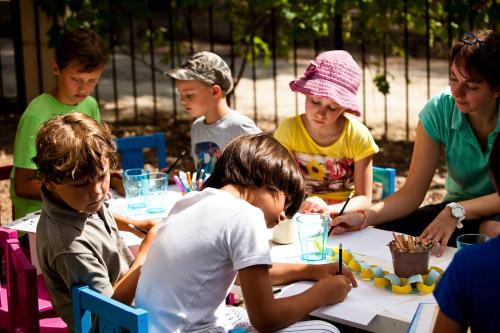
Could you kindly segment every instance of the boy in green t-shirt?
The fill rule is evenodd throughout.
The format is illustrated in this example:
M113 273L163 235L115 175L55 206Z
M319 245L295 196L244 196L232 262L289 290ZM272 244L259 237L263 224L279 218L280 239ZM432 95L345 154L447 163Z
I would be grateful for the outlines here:
M31 101L20 120L16 135L14 149L14 167L11 173L10 195L14 208L14 218L18 219L30 213L41 209L40 182L36 175L36 166L31 159L36 155L35 142L36 134L43 123L54 116L74 112L81 112L100 122L100 116L98 104L91 94L99 79L105 67L108 57L107 48L98 34L89 29L80 28L72 32L65 34L59 46L55 51L55 58L51 63L51 68L57 79L56 87L49 92L43 93ZM123 186L120 179L113 177L112 184L119 192L123 192Z

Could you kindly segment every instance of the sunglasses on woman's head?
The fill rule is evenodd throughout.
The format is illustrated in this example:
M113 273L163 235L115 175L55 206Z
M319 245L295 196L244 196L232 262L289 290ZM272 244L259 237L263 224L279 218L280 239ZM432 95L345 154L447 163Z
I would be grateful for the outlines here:
M487 44L486 42L478 38L474 33L470 32L465 32L459 40L463 43L467 45L473 45L478 44L480 48L483 48L486 53L491 57L496 50L496 48L492 45Z

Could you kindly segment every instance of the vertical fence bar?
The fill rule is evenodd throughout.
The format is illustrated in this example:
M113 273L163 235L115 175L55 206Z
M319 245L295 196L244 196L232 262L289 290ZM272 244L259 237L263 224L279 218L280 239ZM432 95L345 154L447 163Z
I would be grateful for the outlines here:
M273 7L271 14L271 28L272 32L271 36L272 54L272 68L273 82L274 104L274 117L275 129L278 125L278 104L277 81L277 67L276 44L276 32L277 26L275 9Z
M153 103L153 115L154 123L157 124L158 122L157 98L156 82L155 59L154 46L153 33L153 29L152 18L148 17L147 21L149 32L149 36L148 40L149 46L150 64L151 78L152 85Z
M253 92L253 100L254 120L256 124L258 120L257 103L257 99L256 80L257 82L256 73L256 59L254 40L254 36L252 33L251 40L251 45L252 65L252 72Z
M469 0L468 3L469 10L468 11L468 15L469 31L472 31L474 28L474 10L473 5L474 1L473 0Z
M193 29L193 25L192 18L191 13L192 15L193 7L190 5L189 4L187 13L183 16L186 18L187 22L188 35L190 48L190 54L194 54L194 48Z
M490 27L491 29L496 31L496 22L498 18L498 15L500 15L500 13L497 12L497 0L493 0L490 9L490 15L489 13L490 18L496 18L490 20Z
M408 0L404 0L404 53L405 57L404 61L405 73L405 97L406 119L406 141L409 141L409 53L408 55L409 50L409 46L408 17Z
M0 98L3 99L4 97L4 91L3 76L3 72L2 68L3 68L2 62L1 51L1 44L0 46Z
M168 20L169 28L170 54L170 58L171 68L175 68L175 35L174 26L173 11L171 3L172 0L167 0ZM177 102L176 89L175 80L171 80L172 97L173 111L174 124L177 125Z
M426 43L426 79L427 95L427 99L431 98L430 97L430 59L431 58L430 51L431 48L430 43L430 5L429 0L425 0L425 19L426 31L425 35Z
M383 41L382 45L383 53L383 74L386 81L387 79L387 39L387 34L385 31L383 34ZM388 116L387 99L387 95L388 94L384 93L384 132L383 136L384 140L387 140L388 136Z
M294 78L295 80L298 76L298 66L297 41L296 37L294 37L293 40L293 62ZM298 93L295 93L295 114L297 115L299 114L298 97Z
M39 94L43 93L44 89L43 84L43 78L41 54L40 28L39 15L39 11L38 2L37 0L33 0L34 10L35 36L36 48L37 68L38 82Z
M11 0L10 3L12 21L13 25L12 30L14 49L14 55L16 78L17 102L18 112L26 108L26 99L25 82L23 62L23 51L22 42L21 21L20 4L20 0Z
M115 119L115 123L118 127L120 125L120 121L118 105L117 77L116 63L115 48L116 37L115 32L115 21L112 15L110 22L109 31L109 36L110 48L112 64L112 83L113 89L114 105ZM113 9L112 0L108 1L109 10L112 14L114 7Z
M229 24L230 40L230 66L231 72L234 77L235 74L235 60L234 39L234 26L232 20ZM230 97L228 102L230 106L234 109L236 108L236 93L234 88L229 97Z
M451 0L446 0L446 3L445 3L447 11L446 19L447 23L447 33L448 41L447 39L448 49L451 49L452 41L452 17L451 4ZM448 75L450 74L451 66L450 59L448 59L449 64L448 69Z
M210 50L212 52L214 52L214 40L213 21L213 6L211 3L208 10L209 18L209 32Z
M341 1L335 1L334 25L334 47L336 50L340 50L344 49L343 40L342 15L340 5Z
M135 54L135 46L134 25L134 21L132 16L132 12L129 10L128 16L129 18L129 44L131 61L132 81L133 102L134 110L134 124L137 125L138 123L138 117L137 94L137 82L136 77Z
M358 3L360 10L360 32L361 40L360 38L361 46L361 51L362 73L362 78L363 92L362 96L363 114L363 122L365 125L367 121L366 114L366 47L365 45L366 41L364 37L365 29L365 23L363 15L363 0L359 0Z

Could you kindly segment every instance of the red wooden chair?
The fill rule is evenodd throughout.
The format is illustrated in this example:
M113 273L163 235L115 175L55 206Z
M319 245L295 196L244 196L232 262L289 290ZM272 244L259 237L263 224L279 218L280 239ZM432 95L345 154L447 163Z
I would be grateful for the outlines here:
M38 311L41 316L48 316L53 315L53 307L49 297L47 289L42 275L38 275L36 278L36 285L38 293L37 297L38 299ZM1 264L0 267L0 276L2 277L2 281L0 295L0 328L2 329L9 330L10 326L10 318L13 314L9 312L9 307L7 295L6 273L1 271ZM5 270L7 270L7 240L12 239L17 240L17 234L16 230L0 227L0 252L3 253L2 259L3 258Z
M21 248L17 239L9 239L6 246L7 258L6 262L7 294L8 304L10 316L9 317L9 328L10 332L36 333L41 332L53 333L60 332L67 332L67 327L63 320L59 317L45 318L41 319L38 310L38 299L37 276L36 268L31 264Z
M13 165L6 165L4 166L0 166L0 181L7 180L11 179L10 178L10 174L13 167ZM12 219L14 219L14 210L13 206L11 206L12 214ZM1 202L0 205L1 207Z

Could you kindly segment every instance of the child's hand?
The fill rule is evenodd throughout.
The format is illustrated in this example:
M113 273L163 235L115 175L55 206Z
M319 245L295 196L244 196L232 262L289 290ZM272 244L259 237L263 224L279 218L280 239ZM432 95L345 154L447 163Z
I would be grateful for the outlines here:
M125 191L123 182L121 174L117 172L113 172L110 176L110 187L114 189L120 196L125 196Z
M339 216L332 217L330 224L331 228L333 225L333 234L340 234L351 231L356 231L361 229L366 226L366 215L362 211L358 212L344 213L343 215Z
M323 213L328 212L328 204L322 199L316 196L312 196L312 197L307 198L302 204L299 210L300 213Z
M332 276L336 276L339 270L339 262L334 263L315 265L309 265L310 279L318 281L326 278L330 278ZM353 287L357 287L357 282L352 272L344 266L342 268L342 275L346 277L349 280Z
M323 289L323 292L325 304L322 305L330 305L338 303L343 301L351 290L351 282L346 276L342 275L337 275L335 276L331 276L316 283L317 286Z

